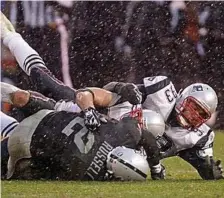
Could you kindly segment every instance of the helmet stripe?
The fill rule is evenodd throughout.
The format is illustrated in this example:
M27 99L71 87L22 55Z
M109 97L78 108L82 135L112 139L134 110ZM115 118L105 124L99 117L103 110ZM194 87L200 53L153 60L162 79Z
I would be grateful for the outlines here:
M147 177L147 174L143 173L142 171L130 164L119 157L114 155L115 154L111 154L110 156L112 159L116 159L117 160L121 163L134 171L140 175L145 178Z

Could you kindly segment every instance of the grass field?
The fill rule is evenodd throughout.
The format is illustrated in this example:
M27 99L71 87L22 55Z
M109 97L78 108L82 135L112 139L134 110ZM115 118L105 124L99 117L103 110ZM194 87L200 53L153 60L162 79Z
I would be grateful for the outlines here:
M18 198L27 197L32 198L36 197L53 198L70 198L74 197L83 198L91 198L95 197L100 198L132 198L136 197L141 198L162 198L166 197L173 198L197 198L224 198L224 180L214 181L205 181L201 180L196 171L184 161L175 157L176 158L166 159L163 163L165 164L167 172L167 179L163 181L153 181L149 179L145 182L61 182L57 181L53 182L37 181L32 182L28 181L5 181L1 182L2 191L1 193L3 198ZM217 132L216 135L215 147L214 151L216 159L221 159L224 164L224 133Z

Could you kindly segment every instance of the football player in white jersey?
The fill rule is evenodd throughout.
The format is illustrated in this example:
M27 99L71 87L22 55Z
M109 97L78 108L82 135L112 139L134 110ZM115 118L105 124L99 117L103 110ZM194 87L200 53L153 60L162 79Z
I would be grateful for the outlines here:
M155 76L153 77L148 77L143 79L143 84L137 86L142 94L142 108L147 109L154 110L162 115L167 126L164 135L156 137L158 145L161 149L161 154L162 158L165 158L173 156L178 156L190 163L194 167L195 167L200 175L204 179L223 179L223 172L220 160L214 162L213 155L213 145L215 133L204 123L209 120L211 116L216 110L218 102L217 96L214 90L209 85L201 83L196 83L189 86L178 94L175 89L173 84L167 76ZM111 91L118 92L116 87L121 86L119 87L125 86L125 83L116 82L112 82L103 87L106 89ZM127 104L123 105L127 108ZM113 109L117 109L114 105ZM114 114L116 117L119 114Z

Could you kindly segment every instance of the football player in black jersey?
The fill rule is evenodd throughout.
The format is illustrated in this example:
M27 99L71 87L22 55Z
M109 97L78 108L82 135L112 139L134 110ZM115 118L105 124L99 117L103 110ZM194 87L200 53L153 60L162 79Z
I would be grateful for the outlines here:
M40 179L40 178L51 179L80 180L105 180L105 176L107 172L106 163L108 153L112 151L115 147L122 146L134 149L138 149L142 146L146 152L149 166L153 166L159 163L159 150L156 144L156 140L153 136L144 126L140 127L139 121L136 118L126 117L119 121L107 118L107 122L101 122L101 125L97 128L90 130L87 129L84 122L85 115L85 111L78 113L63 111L57 111L53 110L55 102L38 93L29 91L19 90L9 93L10 85L8 85L7 94L3 92L4 99L10 100L12 104L26 111L28 117L23 120L14 130L10 137L3 140L2 145L2 176L4 176L7 159L8 163L7 178ZM82 109L87 108L83 102L91 96L93 101L92 93L87 90L82 90L82 99L76 101ZM98 112L94 111L95 115Z

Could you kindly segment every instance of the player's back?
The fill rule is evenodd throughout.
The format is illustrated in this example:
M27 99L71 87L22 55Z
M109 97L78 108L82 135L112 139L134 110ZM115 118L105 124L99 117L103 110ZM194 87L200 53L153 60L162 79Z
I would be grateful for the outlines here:
M22 134L19 130L16 137L14 134L9 143L11 149L13 146L13 142L20 140L25 140L24 144L20 142L20 149L17 144L17 151L14 147L10 152L10 157L15 158L15 154L17 155L17 159L10 160L15 164L17 160L23 157L27 158L31 157L33 166L40 172L39 177L46 177L52 179L66 179L70 180L79 179L90 179L99 180L104 175L106 170L105 163L107 158L107 154L114 148L121 145L131 147L135 147L140 138L140 134L137 130L137 125L134 121L124 120L120 122L114 121L108 121L108 123L101 126L99 130L94 132L88 131L84 124L83 115L82 113L74 113L63 111L58 112L52 111L48 111L47 115L38 120L40 112L45 111L43 110L24 120L20 127L20 130L24 130L22 126L32 125L32 121L40 122L34 127L31 127L32 129ZM18 157L18 150L21 151ZM29 143L25 145L25 142L30 142Z

